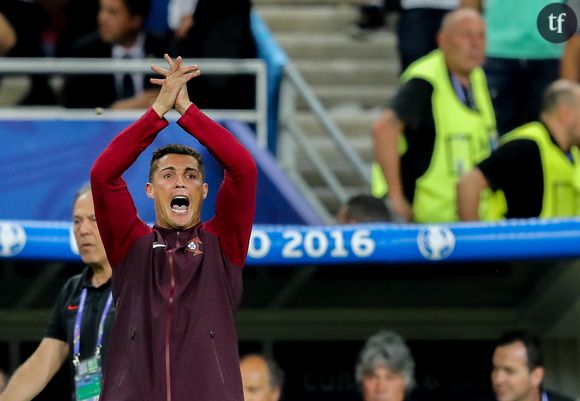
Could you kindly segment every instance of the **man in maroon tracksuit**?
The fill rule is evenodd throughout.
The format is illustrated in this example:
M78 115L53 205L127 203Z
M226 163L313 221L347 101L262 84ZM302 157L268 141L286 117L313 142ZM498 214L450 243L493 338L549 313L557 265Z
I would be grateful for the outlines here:
M189 99L185 83L199 74L196 66L182 66L180 58L174 60L166 55L170 68L152 67L165 78L151 80L162 87L156 102L143 116L119 134L96 160L91 172L91 182L98 225L113 271L113 294L117 313L100 401L242 401L243 397L234 320L234 314L240 302L242 285L241 274L247 251L255 210L257 171L252 157L229 132L202 113ZM224 168L224 179L217 195L215 216L207 222L200 222L200 210L208 190L199 153L183 145L170 145L157 150L152 157L149 181L146 186L147 195L154 200L156 219L153 229L140 220L122 175L168 123L163 117L172 107L181 114L178 124L206 147Z

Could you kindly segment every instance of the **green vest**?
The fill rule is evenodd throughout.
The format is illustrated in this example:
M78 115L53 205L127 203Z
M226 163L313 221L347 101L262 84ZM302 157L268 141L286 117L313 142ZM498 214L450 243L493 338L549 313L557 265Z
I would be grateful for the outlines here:
M539 147L543 173L544 189L541 214L537 217L545 218L562 217L572 217L580 215L580 150L576 147L572 147L570 152L573 159L572 163L557 145L551 140L550 135L543 124L536 122L531 122L513 131L501 138L501 144L518 139L526 139L533 140Z
M401 80L405 82L413 78L420 78L430 82L433 87L432 102L432 110L436 133L434 147L430 165L425 173L417 179L414 199L412 205L416 223L437 222L453 222L458 220L456 200L456 185L459 177L470 170L480 161L489 155L492 149L492 144L496 138L494 113L484 73L481 68L474 69L470 75L470 83L477 110L472 110L461 102L452 86L443 54L439 49L414 62L403 74ZM372 193L376 196L384 196L386 189L386 183L380 167L375 163L372 179ZM481 201L480 215L487 215L487 201ZM488 197L487 192L482 198Z

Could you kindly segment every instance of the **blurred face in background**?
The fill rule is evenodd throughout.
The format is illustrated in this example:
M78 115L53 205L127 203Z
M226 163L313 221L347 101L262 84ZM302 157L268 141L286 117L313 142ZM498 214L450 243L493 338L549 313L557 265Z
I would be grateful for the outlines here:
M93 203L92 193L89 191L80 195L75 202L73 209L73 231L79 252L81 258L86 265L102 267L108 263L104 247L98 229L96 221Z
M539 397L540 386L544 375L544 370L540 366L530 371L527 362L527 350L522 342L517 342L497 347L493 355L492 363L493 367L491 377L493 390L498 401L522 401L533 400Z
M131 47L142 27L143 22L143 17L138 15L131 15L124 1L125 0L100 0L100 4L99 11L97 16L99 33L102 40L107 43L112 44L119 44L125 47Z
M453 13L445 26L443 26L438 38L439 46L444 53L449 69L453 72L458 74L467 76L475 68L483 64L485 56L485 49L486 45L485 34L485 27L484 22L478 12L468 9L462 9Z
M244 401L278 401L280 397L280 389L272 387L270 373L267 365L263 358L255 356L249 356L242 359L240 363L240 367L242 376L243 389L244 397Z
M370 372L364 375L362 381L362 392L364 401L403 401L405 397L405 381L401 374L395 372L385 366L377 366Z

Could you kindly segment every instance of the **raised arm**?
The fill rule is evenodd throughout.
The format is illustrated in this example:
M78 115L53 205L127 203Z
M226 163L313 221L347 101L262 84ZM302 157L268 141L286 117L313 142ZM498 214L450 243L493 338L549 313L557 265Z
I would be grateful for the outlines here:
M98 227L106 250L109 261L113 267L122 260L135 240L141 236L148 234L151 230L146 224L139 219L131 196L122 175L136 160L139 156L154 140L159 132L169 124L163 117L167 112L173 108L178 93L192 77L196 76L197 66L181 67L181 58L168 72L153 106L139 119L128 127L115 137L95 162L91 171L91 185Z
M12 376L5 390L0 395L0 401L29 401L42 391L57 372L66 360L69 350L68 344L63 341L51 338L44 338L34 352L15 372Z
M135 239L150 232L150 228L138 218L137 212L132 198L122 174L131 166L146 147L152 143L156 136L168 123L157 114L153 109L149 109L142 117L118 134L96 160L91 171L91 186L98 228L112 268L123 259Z
M215 233L220 240L221 245L231 262L236 265L242 267L245 260L255 213L257 178L257 167L252 157L248 152L229 131L209 118L194 105L190 105L178 124L201 142L224 168L224 178L217 194L215 210L215 217L205 225L208 230Z
M205 227L217 236L226 255L233 264L242 267L245 261L255 212L257 177L257 169L254 161L249 153L230 132L204 114L190 101L186 84L181 86L174 99L158 105L154 104L153 108L164 112L169 105L182 115L178 123L187 132L200 141L224 168L224 179L218 191L214 218L207 223ZM165 77L165 79L151 79L152 84L162 85L161 94L165 87L173 92L177 85L172 86L171 82L174 72L181 68L181 57L174 60L166 54L165 59L169 65L169 69L153 66L154 71ZM194 76L200 75L197 66L191 66L192 70L187 70Z

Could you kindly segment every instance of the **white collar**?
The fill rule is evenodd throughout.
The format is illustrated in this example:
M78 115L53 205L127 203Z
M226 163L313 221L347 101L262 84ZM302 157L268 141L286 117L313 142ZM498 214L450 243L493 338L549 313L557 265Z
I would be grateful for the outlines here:
M126 58L139 59L145 57L144 50L145 38L145 34L142 32L138 34L138 35L134 43L131 47L127 48L121 45L117 44L113 45L112 52L113 58Z

